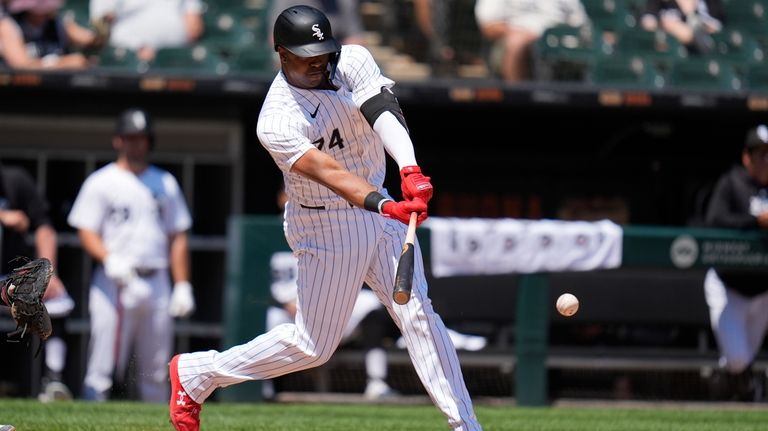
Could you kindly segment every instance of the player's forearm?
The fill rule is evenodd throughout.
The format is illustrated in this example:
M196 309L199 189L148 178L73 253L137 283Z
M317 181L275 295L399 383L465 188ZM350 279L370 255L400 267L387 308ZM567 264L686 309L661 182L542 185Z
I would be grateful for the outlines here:
M376 191L376 187L370 184L364 179L350 172L344 168L335 160L326 154L316 149L313 149L306 152L292 167L292 171L312 180L329 188L335 193L357 207L363 208L366 196L372 191Z
M327 172L319 182L329 188L356 207L363 208L366 196L373 191L377 190L375 187L363 179L345 170Z
M84 229L80 229L78 233L83 249L96 261L103 263L109 253L104 244L99 234L95 232Z
M56 268L57 256L57 236L55 230L50 225L44 224L37 228L35 232L35 245L37 257L46 257Z
M384 112L378 118L374 124L373 129L380 137L388 154L396 161L400 169L406 166L410 166L417 165L414 150L413 144L407 131L391 112Z
M189 281L190 264L190 260L188 244L188 236L186 232L182 232L172 236L170 243L170 260L171 272L174 282L185 281Z

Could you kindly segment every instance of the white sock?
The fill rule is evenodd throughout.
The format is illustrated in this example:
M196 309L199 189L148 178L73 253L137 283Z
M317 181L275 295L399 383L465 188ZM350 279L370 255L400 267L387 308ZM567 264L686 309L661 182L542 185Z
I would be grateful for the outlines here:
M61 337L52 337L47 340L45 348L46 352L45 360L47 368L56 373L61 373L65 365L66 353L66 345L64 341Z
M365 361L367 376L369 380L385 380L387 375L387 363L386 352L381 348L375 348L368 351L365 356Z

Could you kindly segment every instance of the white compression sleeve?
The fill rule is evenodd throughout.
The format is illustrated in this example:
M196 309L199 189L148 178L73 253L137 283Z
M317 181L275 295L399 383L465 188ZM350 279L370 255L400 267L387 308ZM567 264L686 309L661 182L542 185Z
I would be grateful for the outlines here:
M417 165L414 151L413 144L407 131L403 126L391 112L383 112L375 121L373 128L382 140L385 148L388 153L397 163L400 169L406 166L412 166Z

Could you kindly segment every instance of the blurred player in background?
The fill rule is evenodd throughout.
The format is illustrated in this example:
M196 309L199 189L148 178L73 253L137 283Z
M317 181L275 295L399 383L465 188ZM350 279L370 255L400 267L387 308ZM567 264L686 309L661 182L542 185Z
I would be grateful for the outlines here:
M768 272L764 269L739 269L720 267L708 269L704 285L706 301L709 307L712 327L720 349L720 367L728 373L739 377L740 385L733 393L717 395L744 400L758 400L764 397L764 376L754 374L751 368L756 355L759 351L768 328ZM741 158L741 164L735 166L720 177L712 193L706 215L706 224L712 227L746 229L768 229L768 126L762 124L748 132ZM721 393L723 385L716 389ZM723 375L715 375L716 380Z
M25 258L44 257L49 259L55 270L57 262L57 235L50 222L48 203L36 188L34 181L28 173L19 167L0 165L0 250L0 278L3 278L14 268L23 264ZM51 313L53 332L51 336L45 343L45 367L41 400L64 399L71 398L71 393L63 382L63 372L66 361L66 352L64 319L74 307L74 302L55 271L44 296L44 302ZM22 342L17 345L7 344L2 339L3 352L0 356L0 368L2 380L11 379L28 378L30 370L26 369L29 355L25 354L12 355L8 350L27 347ZM28 247L26 237L31 234L34 239L34 248Z
M420 221L425 221L433 187L418 165L398 101L390 89L395 82L383 76L368 50L359 45L341 45L334 37L330 24L323 12L309 6L295 6L281 12L274 25L274 41L282 66L270 87L257 122L258 137L282 172L288 197L284 226L286 238L298 261L298 294L295 323L280 325L244 344L221 351L202 351L174 356L170 364L171 385L170 418L177 430L199 430L201 405L216 389L252 380L264 380L321 365L329 360L339 344L363 283L367 283L403 333L414 368L435 405L443 412L451 429L465 431L481 430L463 379L457 354L444 325L427 296L427 286L419 244L415 242L415 264L412 296L408 304L398 305L393 300L395 269L406 235L406 225L414 212ZM383 187L386 170L386 152L399 164L404 201L394 201Z
M67 220L77 230L84 249L98 263L92 275L89 303L91 335L83 398L100 402L107 399L113 386L113 377L124 379L131 353L135 354L140 398L147 402L167 402L167 364L172 351L174 330L173 317L189 316L195 309L192 287L189 281L189 257L187 231L191 225L191 218L178 183L170 173L148 163L147 157L154 144L155 136L151 120L145 110L133 108L124 111L117 120L112 144L117 153L117 159L94 172L84 181ZM169 269L175 282L172 287Z

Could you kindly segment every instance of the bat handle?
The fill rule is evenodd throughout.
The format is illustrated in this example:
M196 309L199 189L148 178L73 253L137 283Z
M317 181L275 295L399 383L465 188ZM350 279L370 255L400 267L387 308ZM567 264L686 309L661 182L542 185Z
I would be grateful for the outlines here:
M395 284L393 292L393 298L394 302L400 305L404 305L410 300L413 282L414 256L414 251L415 233L418 215L415 211L411 215L402 252L398 264L395 280Z
M410 218L406 236L405 243L414 244L416 227L418 215L416 212L411 212Z

